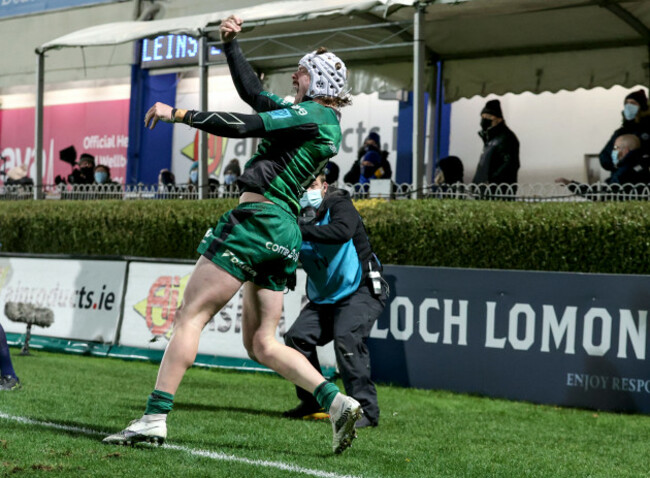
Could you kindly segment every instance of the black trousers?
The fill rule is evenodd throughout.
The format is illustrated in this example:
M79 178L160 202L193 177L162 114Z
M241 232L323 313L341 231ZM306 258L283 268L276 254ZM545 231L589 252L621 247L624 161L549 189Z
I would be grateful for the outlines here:
M360 403L366 416L374 424L378 423L379 413L376 388L370 377L370 358L366 342L373 325L383 310L387 298L384 291L379 298L374 296L366 285L362 285L357 291L350 296L334 304L317 304L311 301L304 307L296 321L284 337L286 345L300 351L317 370L321 370L315 346L323 346L333 340L336 359L346 392ZM300 387L296 387L298 397L301 401L313 404L316 409L318 405L314 396Z

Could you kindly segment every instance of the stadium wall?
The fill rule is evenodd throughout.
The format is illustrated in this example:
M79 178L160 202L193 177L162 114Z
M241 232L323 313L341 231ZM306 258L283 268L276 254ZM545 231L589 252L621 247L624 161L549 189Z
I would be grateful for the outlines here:
M385 310L372 329L368 342L373 362L373 378L380 382L420 388L440 389L549 404L615 411L650 413L650 378L647 367L648 323L650 276L593 274L399 266L386 266L384 274L391 290ZM9 302L25 302L52 309L56 321L48 329L37 328L30 343L33 348L138 360L160 361L170 335L173 318L193 266L191 261L115 258L104 260L3 255L0 259L0 308ZM268 371L249 359L241 341L241 294L237 295L208 323L201 337L196 365ZM297 290L285 294L283 318L278 329L278 341L295 320L305 302L305 273L299 270ZM22 345L25 340L25 324L3 321L11 345ZM327 377L336 372L332 344L318 352Z

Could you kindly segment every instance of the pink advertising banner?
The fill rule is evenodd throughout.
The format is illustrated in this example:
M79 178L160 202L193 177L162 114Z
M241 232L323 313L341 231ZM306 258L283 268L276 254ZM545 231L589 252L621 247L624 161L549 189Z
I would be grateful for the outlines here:
M77 159L83 152L93 155L97 164L109 166L112 180L123 184L126 175L128 132L129 99L108 101L48 106L44 107L43 166L43 184L54 184L54 180L57 175L67 178L72 170L71 165L59 160L59 151L73 145L77 152ZM12 168L23 164L27 164L29 177L34 178L35 173L34 132L34 108L0 110L0 155L4 158L0 163L0 171L8 171ZM0 175L0 183L4 183L4 175Z

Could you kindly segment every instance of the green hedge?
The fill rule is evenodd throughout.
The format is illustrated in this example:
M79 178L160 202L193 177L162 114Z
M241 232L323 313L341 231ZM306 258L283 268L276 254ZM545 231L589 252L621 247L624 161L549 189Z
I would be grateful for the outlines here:
M612 203L534 203L434 200L406 200L400 201L366 200L355 203L366 223L375 250L385 264L481 268L649 274L650 270L650 204L642 202ZM196 246L207 229L226 211L236 204L235 200L186 201L179 200L148 201L25 201L0 203L0 240L2 252L54 253L99 255L126 255L171 258L197 258Z

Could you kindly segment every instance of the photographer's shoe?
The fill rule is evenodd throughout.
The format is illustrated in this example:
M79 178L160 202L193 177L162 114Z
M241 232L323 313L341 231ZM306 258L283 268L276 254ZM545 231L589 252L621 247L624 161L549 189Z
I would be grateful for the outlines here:
M302 401L294 408L283 412L282 416L286 418L310 420L320 420L329 418L329 414L326 413L323 408L316 404L316 405Z

